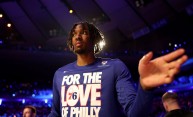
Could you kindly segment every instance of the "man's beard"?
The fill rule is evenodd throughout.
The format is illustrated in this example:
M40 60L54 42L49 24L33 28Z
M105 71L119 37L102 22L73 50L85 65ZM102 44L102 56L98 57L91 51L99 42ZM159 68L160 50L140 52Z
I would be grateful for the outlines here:
M86 53L86 50L84 49L77 48L79 49L74 49L74 53L77 54L82 54Z

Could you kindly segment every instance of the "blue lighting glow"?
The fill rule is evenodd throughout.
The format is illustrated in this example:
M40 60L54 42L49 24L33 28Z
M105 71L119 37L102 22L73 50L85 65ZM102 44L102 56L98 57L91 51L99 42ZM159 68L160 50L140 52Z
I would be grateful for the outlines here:
M32 97L35 97L35 94L32 94Z
M11 95L14 97L17 95L13 94Z
M2 99L0 99L0 106L2 103Z
M44 102L47 103L48 103L48 99L45 99Z
M175 92L171 89L166 92Z
M53 95L52 97L52 90L42 90L37 92L39 93L35 95L35 98L44 99L52 99Z
M25 103L25 99L22 99L22 103L24 104Z
M193 58L189 58L181 67L181 70L186 70L192 68L193 64Z

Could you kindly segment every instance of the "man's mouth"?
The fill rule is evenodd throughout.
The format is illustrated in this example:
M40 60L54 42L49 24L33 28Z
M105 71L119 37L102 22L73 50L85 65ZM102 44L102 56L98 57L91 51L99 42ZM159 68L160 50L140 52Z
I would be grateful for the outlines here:
M81 46L83 44L80 42L76 42L75 46L76 45L77 46Z

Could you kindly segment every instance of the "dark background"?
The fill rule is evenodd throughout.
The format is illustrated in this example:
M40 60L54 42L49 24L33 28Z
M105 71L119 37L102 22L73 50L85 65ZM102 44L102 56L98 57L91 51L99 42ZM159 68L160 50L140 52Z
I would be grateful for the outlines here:
M0 13L3 13L4 17L0 19L0 42L1 40L0 49L0 79L4 79L18 81L31 81L52 80L55 70L64 65L75 60L75 56L70 52L66 45L66 40L68 32L73 24L80 21L87 21L93 23L105 34L106 46L99 56L105 57L118 58L124 61L131 71L135 80L138 80L138 76L137 67L139 59L150 50L154 52L155 57L165 54L181 47L185 48L190 58L192 57L193 32L192 34L193 26L193 9L192 11L193 4L192 0L115 0L111 1L101 0L85 0L81 1L75 0L32 0L34 1L26 0L0 0ZM6 23L11 23L12 27L10 28L6 27ZM75 11L72 14L68 13L71 8Z
M76 60L76 56L70 51L66 45L66 39L69 31L74 23L82 21L87 21L96 25L101 30L105 37L106 45L102 52L98 56L110 58L119 58L127 65L131 72L134 80L134 84L136 87L139 79L137 67L140 58L149 51L154 51L154 58L166 54L179 48L185 48L189 59L181 68L181 72L177 75L175 80L170 84L158 87L155 91L157 96L153 102L152 117L164 115L165 111L160 98L163 92L170 91L179 92L180 101L185 109L189 110L193 110L192 104L193 88L193 21L193 0L0 0L0 91L0 116L16 116L21 117L23 109L25 105L34 105L37 109L37 113L38 117L48 116L51 110L52 94L52 81L55 71L60 67ZM12 27L7 27L7 23L11 23ZM68 13L71 8L73 13Z

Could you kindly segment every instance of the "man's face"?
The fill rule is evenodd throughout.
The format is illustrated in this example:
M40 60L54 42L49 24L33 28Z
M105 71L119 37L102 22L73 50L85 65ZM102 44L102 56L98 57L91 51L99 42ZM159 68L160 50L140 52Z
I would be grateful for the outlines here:
M31 109L29 108L25 108L23 111L23 117L35 117Z
M78 25L74 28L73 36L72 39L73 51L78 54L85 54L90 52L91 50L92 52L93 46L93 45L90 39L89 30L88 31L88 26L83 26L80 24Z

